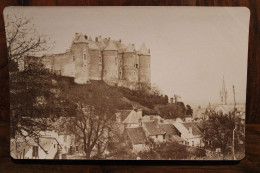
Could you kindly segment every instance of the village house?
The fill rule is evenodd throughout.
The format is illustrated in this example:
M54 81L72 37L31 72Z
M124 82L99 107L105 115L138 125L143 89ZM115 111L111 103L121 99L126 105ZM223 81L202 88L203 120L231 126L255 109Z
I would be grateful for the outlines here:
M124 134L126 141L126 142L130 144L134 153L138 153L142 151L144 151L148 149L146 135L145 137L145 133L142 127L127 127L125 130Z
M174 127L180 132L181 136L185 141L185 144L190 146L194 146L201 147L203 146L202 137L203 134L202 133L199 129L195 123L173 123Z
M185 144L185 140L181 138L181 133L175 128L173 124L159 124L159 128L160 130L165 132L165 141L168 142L178 142L180 144Z
M15 159L59 159L59 155L60 145L56 138L52 137L48 137L46 136L44 137L40 137L36 143L33 139L26 140L28 141L14 142L12 143L13 147L17 147L16 148L14 151L11 151L11 156Z
M142 126L147 137L151 139L155 142L157 143L161 142L165 142L166 139L165 138L166 133L160 129L158 123L157 123L153 120L151 121L145 121L141 122L140 126L141 125Z
M119 126L120 134L122 134L124 132L125 128L130 127L139 127L139 122L141 121L142 117L142 110L140 109L136 110L119 110L115 113L116 117L116 121L118 126Z

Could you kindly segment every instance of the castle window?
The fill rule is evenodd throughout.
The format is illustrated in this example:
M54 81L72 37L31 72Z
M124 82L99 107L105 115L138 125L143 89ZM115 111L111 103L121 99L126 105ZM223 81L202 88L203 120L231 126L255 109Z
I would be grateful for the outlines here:
M136 64L136 68L138 68L138 64Z
M102 64L102 57L100 55L99 60L99 64Z
M86 62L87 59L86 54L83 54L83 58Z
M73 61L75 61L75 56L72 56Z

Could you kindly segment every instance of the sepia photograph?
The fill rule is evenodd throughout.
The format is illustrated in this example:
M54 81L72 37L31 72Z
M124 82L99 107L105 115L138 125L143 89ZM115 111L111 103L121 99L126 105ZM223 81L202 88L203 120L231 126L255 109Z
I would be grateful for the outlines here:
M109 160L242 160L245 156L245 128L248 43L250 11L244 7L95 7L13 7L4 8L5 28L8 54L10 97L10 156L14 159Z

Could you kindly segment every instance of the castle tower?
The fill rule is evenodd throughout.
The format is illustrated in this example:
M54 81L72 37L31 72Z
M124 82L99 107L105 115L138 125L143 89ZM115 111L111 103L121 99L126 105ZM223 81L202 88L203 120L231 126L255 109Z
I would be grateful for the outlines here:
M75 63L75 77L74 79L75 83L83 84L87 83L88 80L89 82L89 63L88 65L89 60L88 47L88 42L86 38L87 37L82 34L80 34L76 33L71 48L72 58Z
M138 71L139 65L138 56L135 51L134 46L135 45L129 44L126 49L123 55L123 79L127 80L129 82L138 82Z
M223 77L222 89L220 90L220 94L221 104L227 104L227 89L226 91L224 76Z
M101 52L99 48L95 42L91 41L90 40L88 45L89 51L89 65L90 63L89 72L89 79L92 80L101 80L102 74L102 57Z
M151 86L151 79L150 62L151 57L150 54L150 50L147 49L144 43L143 43L139 51L139 82L143 85L150 88Z
M117 55L118 57L118 52L117 48L113 42L109 40L108 45L104 50L103 53L103 77L102 77L105 82L109 84L113 84L117 82L118 78L118 60Z

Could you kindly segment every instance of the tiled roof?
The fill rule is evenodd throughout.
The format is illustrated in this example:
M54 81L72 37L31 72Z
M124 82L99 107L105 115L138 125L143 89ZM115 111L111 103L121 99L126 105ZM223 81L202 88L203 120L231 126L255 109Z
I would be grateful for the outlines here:
M142 115L138 114L136 111L132 110L122 123L131 124L135 124L139 123L139 121L142 117Z
M138 127L134 128L126 128L126 131L133 145L134 144L145 144L146 141L146 137L144 131L142 127Z
M204 115L206 111L206 108L199 108L196 110L195 111L193 114L193 118L202 118L206 115Z
M145 127L147 131L150 136L156 135L165 134L165 132L161 131L154 121L149 121L151 122L143 122L144 126Z
M159 129L162 131L166 132L166 134L173 135L178 135L179 133L177 129L172 125L174 124L159 124Z
M194 123L183 123L183 124L187 129L192 128L192 133L194 136L198 136L203 134L202 133L199 129L197 125Z
M116 113L120 113L120 117L122 122L125 120L132 110L120 110L116 111Z
M150 55L149 51L146 47L144 43L143 43L139 51L139 54L144 55Z
M108 51L116 51L117 49L116 45L111 41L109 41L108 46L103 50Z

